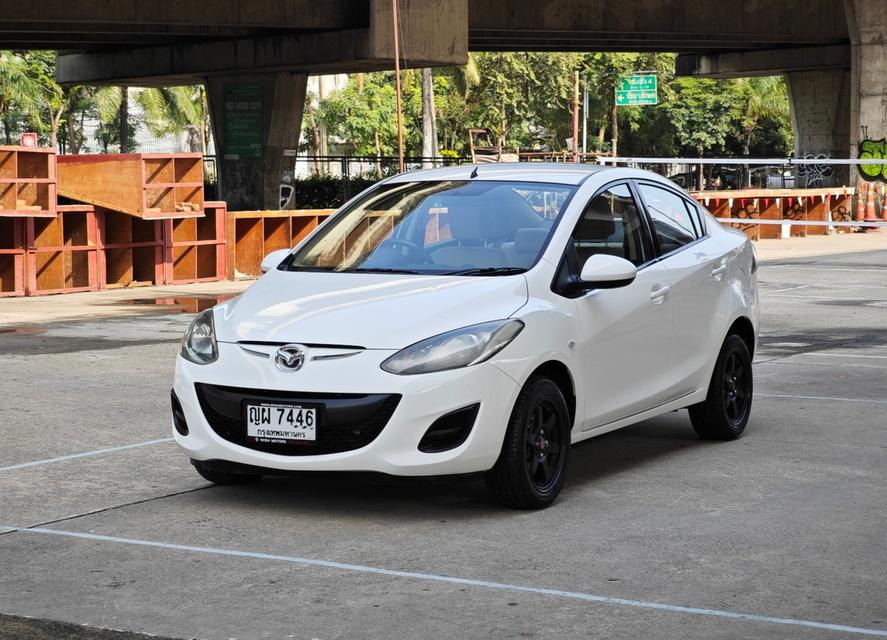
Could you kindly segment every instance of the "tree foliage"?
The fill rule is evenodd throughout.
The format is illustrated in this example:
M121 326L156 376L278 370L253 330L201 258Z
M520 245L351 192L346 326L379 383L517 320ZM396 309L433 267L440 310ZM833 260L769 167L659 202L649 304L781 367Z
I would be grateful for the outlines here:
M633 53L473 53L467 66L436 69L433 76L439 145L443 151L467 154L468 128L489 128L502 145L524 151L564 151L567 138L572 136L573 73L578 70L589 93L588 124L588 151L608 153L615 138L619 139L619 155L747 155L753 151L763 155L789 153L792 145L787 93L783 80L779 77L720 81L673 77L674 58L673 54ZM395 99L393 73L364 74L318 104L317 117L343 151L364 155L393 155L396 151ZM658 75L659 105L614 108L614 91L617 77L642 71ZM406 153L418 155L421 129L421 94L418 70L403 73Z

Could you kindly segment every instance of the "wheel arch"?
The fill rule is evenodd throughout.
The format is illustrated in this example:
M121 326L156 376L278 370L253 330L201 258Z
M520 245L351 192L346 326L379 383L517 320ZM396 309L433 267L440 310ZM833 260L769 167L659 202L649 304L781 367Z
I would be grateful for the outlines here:
M576 421L576 400L575 385L572 374L567 366L562 362L558 360L550 360L541 364L534 369L530 377L545 377L549 379L557 385L561 391L567 404L570 414L571 425L575 425Z
M753 323L747 316L739 316L730 326L725 337L731 335L737 335L744 341L749 351L750 355L753 359L756 345L756 335Z

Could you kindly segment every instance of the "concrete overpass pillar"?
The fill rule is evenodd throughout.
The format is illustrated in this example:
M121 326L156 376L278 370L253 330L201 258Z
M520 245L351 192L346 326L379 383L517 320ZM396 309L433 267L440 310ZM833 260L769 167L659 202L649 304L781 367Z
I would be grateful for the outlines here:
M227 201L229 210L247 210L293 208L294 203L284 181L284 176L287 169L285 150L295 150L298 144L307 86L307 74L286 72L244 74L208 77L205 81L212 119L219 175L219 198Z
M784 73L788 88L794 138L794 156L800 158L845 158L850 146L850 72L843 69L795 71ZM797 177L800 186L834 186L848 183L849 173L846 167L833 167L817 165L808 169L802 169Z
M887 76L887 15L884 0L844 0L844 4L851 44L850 123L851 141L851 157L858 157L862 152L867 157L887 158ZM868 175L862 175L869 181L887 182L887 171L876 171L877 165L871 165Z

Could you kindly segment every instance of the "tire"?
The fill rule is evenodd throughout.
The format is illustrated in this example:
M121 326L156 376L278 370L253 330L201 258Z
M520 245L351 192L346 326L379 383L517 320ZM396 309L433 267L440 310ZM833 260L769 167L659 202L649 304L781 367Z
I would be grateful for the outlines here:
M548 378L534 377L528 381L518 396L508 424L500 455L492 469L484 477L491 494L503 505L518 509L538 509L546 507L554 502L564 483L570 448L571 423L566 402L558 386Z
M191 460L192 464L200 475L206 480L219 485L241 485L254 483L261 480L263 476L249 474L235 473L209 469L199 461Z
M718 356L705 401L689 407L690 418L693 428L701 438L709 440L734 440L742 435L748 422L751 410L753 395L753 378L751 357L744 341L738 335L730 335L726 339Z

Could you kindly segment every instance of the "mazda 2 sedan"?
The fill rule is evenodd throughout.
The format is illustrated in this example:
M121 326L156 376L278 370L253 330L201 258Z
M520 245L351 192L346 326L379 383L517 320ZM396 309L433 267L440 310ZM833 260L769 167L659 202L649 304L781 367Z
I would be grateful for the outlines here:
M735 439L745 430L752 404L752 361L759 321L755 252L743 234L723 227L682 190L656 174L632 169L529 163L455 167L404 174L384 180L353 199L294 249L270 253L262 264L266 273L239 297L199 314L186 332L177 361L172 401L174 436L203 478L226 485L294 471L364 471L406 476L482 473L494 497L515 508L538 508L550 505L564 485L571 444L668 412L688 408L693 429L704 439Z

